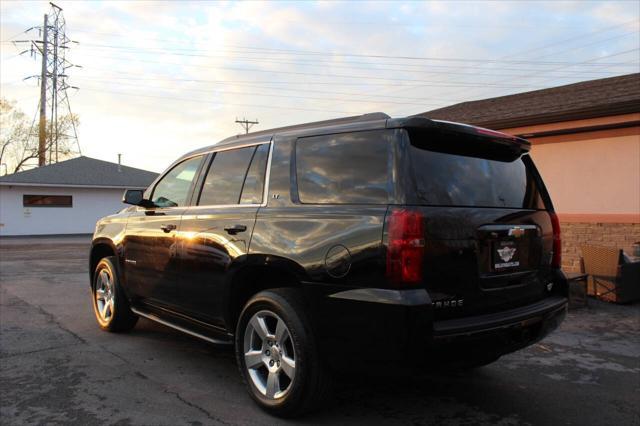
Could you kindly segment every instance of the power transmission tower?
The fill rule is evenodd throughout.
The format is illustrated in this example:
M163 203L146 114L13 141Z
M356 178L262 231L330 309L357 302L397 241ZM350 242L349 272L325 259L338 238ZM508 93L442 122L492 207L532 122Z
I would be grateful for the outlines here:
M257 119L254 121L250 121L245 118L241 119L243 120L238 120L237 116L235 122L241 125L245 130L245 134L248 134L251 127L256 124L260 124L259 123Z
M72 115L67 89L79 89L67 83L68 76L66 72L70 68L78 66L72 64L65 58L71 43L78 43L69 39L66 34L66 24L62 9L51 2L51 9L49 13L44 15L44 25L27 29L25 33L37 30L42 39L20 40L13 41L17 44L28 43L30 47L19 54L30 53L33 58L41 57L42 63L40 74L27 77L24 79L39 78L40 88L38 139L38 166L57 162L61 155L72 156L81 154L77 133L75 116ZM30 131L30 137L35 136ZM67 123L62 126L63 120ZM63 119L65 112L67 116Z

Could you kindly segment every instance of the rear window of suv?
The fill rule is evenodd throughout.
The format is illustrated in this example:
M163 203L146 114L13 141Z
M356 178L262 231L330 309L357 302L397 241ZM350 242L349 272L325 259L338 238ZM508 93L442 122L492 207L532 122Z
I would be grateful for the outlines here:
M299 138L296 143L296 160L298 195L301 203L320 204L387 204L389 197L390 132L378 130Z
M416 196L420 204L442 206L493 207L527 209L545 209L535 178L523 156L511 161L506 161L434 151L411 145L411 162L416 185Z

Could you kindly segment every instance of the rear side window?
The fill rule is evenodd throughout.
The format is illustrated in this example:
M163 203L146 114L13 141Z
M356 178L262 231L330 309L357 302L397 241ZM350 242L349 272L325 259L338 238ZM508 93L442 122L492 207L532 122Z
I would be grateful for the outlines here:
M426 205L450 206L491 207L530 209L545 209L535 178L524 157L519 157L511 161L502 161L472 156L457 155L445 152L436 152L411 145L411 161L416 187L416 195L419 202Z
M221 205L258 204L262 202L265 180L266 166L270 144L263 144L256 146L252 146L224 151L216 153L205 178L198 205Z
M263 199L266 169L270 144L264 144L258 146L255 152L245 179L240 200L240 204L258 204L262 203Z
M254 152L256 148L254 145L249 147L217 152L211 164L206 176L198 205L234 205L238 204L244 180Z
M390 145L387 131L366 131L359 132L300 138L296 143L296 161L298 192L301 203L324 204L387 204L389 196L389 165Z

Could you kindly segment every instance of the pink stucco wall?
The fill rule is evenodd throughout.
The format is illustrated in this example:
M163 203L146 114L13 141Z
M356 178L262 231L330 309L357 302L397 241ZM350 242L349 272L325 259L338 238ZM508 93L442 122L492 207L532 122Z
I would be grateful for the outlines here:
M539 169L551 194L556 209L562 216L581 215L589 222L610 222L620 220L626 223L640 222L640 125L640 112L622 115L544 124L517 128L499 129L509 134L526 135L533 144L531 154ZM541 132L556 131L557 129L571 132L563 135L536 137ZM580 130L601 126L613 126L622 124L622 127L604 130L588 131Z
M606 135L597 135L592 139L567 142L538 144L534 143L531 154L543 177L553 199L556 210L561 213L612 214L623 214L640 213L640 133L633 135L618 136Z

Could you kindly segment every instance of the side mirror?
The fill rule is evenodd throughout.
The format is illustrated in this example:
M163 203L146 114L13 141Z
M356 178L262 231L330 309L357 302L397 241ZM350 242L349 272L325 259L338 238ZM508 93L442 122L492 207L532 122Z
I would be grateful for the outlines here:
M141 190L125 190L122 201L124 203L144 207L150 207L154 204L149 200L144 199L143 195L145 191Z

